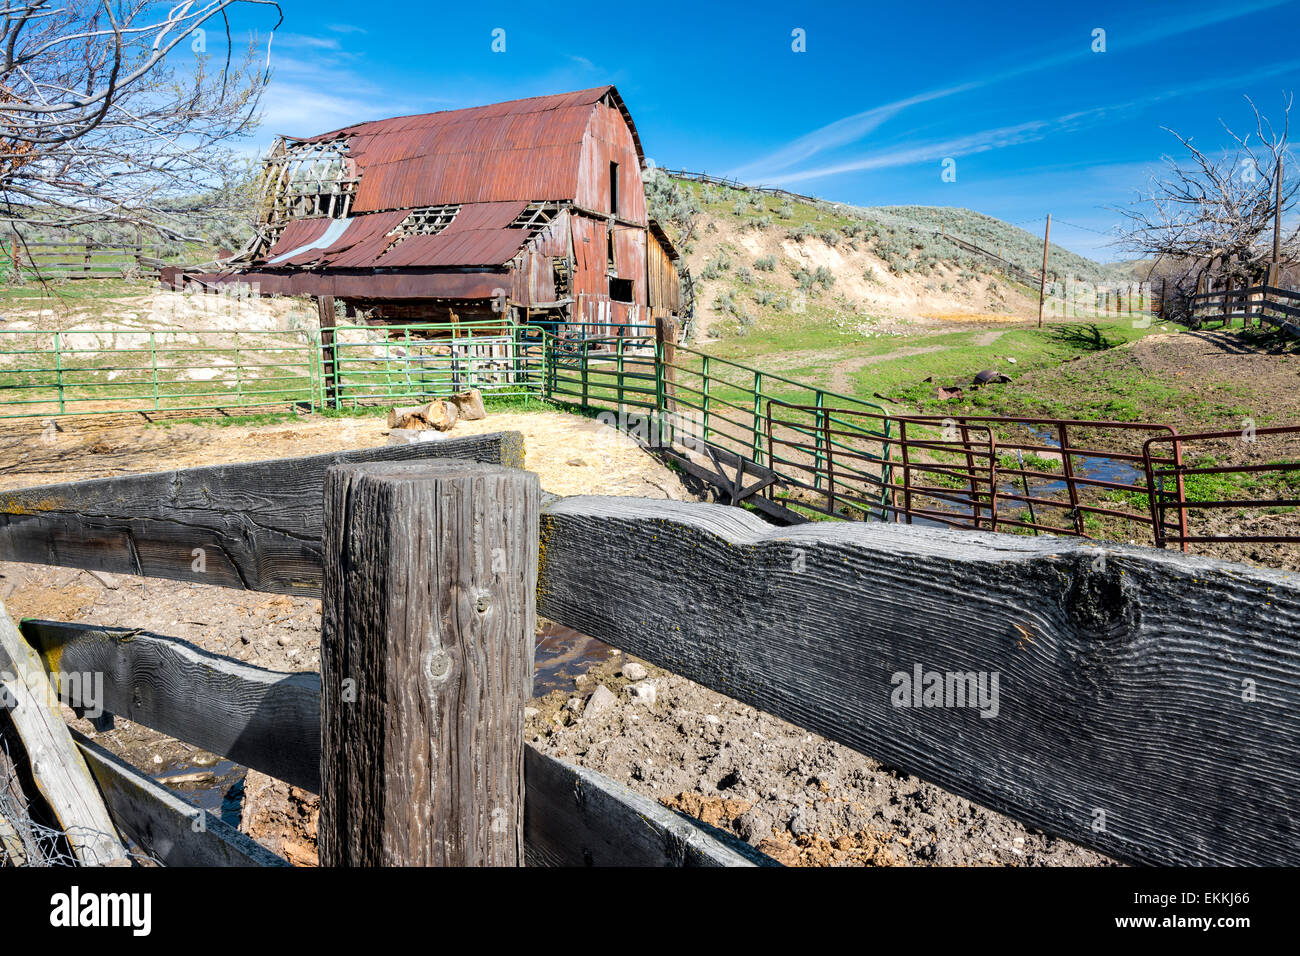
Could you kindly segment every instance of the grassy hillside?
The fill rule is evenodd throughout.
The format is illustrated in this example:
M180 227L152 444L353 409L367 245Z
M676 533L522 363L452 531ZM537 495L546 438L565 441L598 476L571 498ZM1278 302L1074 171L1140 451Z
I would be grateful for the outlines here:
M967 210L923 207L861 208L676 179L659 172L646 180L651 214L662 222L679 245L695 282L696 341L713 341L772 334L783 329L812 337L844 330L863 337L905 332L946 320L1012 321L1036 315L1038 290L1004 274L995 263L936 234L944 231L1000 254L1026 271L1036 271L1042 244L1028 232ZM1055 247L1049 270L1069 271L1091 282L1120 281L1116 271Z

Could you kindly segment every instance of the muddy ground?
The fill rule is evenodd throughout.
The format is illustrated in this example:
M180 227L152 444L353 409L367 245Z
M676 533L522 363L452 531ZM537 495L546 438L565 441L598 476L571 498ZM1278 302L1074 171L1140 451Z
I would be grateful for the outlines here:
M606 774L671 807L728 829L785 863L804 865L1105 865L1105 857L1035 831L678 677L646 666L658 693L653 707L625 699L624 659L601 644L541 622L538 693L527 718L529 735L541 749ZM204 585L98 574L68 569L0 562L0 598L14 618L40 618L139 628L187 640L206 650L283 672L319 668L320 603L313 599L240 592ZM193 465L305 454L384 442L383 421L309 418L261 427L87 423L65 424L53 442L43 443L38 432L0 437L0 489ZM298 866L315 863L316 797L119 718L113 730L102 733L66 712L77 728L209 810L222 815ZM608 427L574 415L540 412L499 414L469 425L477 431L517 428L525 433L528 467L541 473L543 488L560 494L599 493L688 498L675 475ZM602 683L618 696L618 704L600 716L584 717L564 705L583 701Z

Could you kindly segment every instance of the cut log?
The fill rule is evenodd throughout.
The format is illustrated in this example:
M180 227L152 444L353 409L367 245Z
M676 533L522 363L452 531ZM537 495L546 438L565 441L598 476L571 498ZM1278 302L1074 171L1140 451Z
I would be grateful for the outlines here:
M451 396L450 400L455 406L458 412L458 419L468 421L486 419L486 411L480 390L473 389Z
M419 427L419 424L409 424L414 420L418 422L423 419L422 412L424 406L410 406L406 407L395 407L389 410L386 426L390 429L398 428Z
M449 431L455 424L458 419L457 406L453 403L440 400L436 400L423 407L422 415L432 428L442 432Z
M27 753L36 787L51 809L78 860L87 865L114 865L130 862L97 787L62 718L57 699L37 652L27 644L0 604L0 681L13 723Z

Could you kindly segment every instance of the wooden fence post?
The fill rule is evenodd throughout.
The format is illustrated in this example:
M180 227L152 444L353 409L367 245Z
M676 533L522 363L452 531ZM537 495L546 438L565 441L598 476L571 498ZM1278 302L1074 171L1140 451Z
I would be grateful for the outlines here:
M321 648L322 710L322 777L319 849L321 865L521 865L523 861L523 710L532 688L540 494L537 475L522 470L460 461L341 465L328 470L325 481L323 614Z
M676 412L676 390L677 372L675 364L678 329L676 321L672 316L656 316L654 320L656 343L657 380L658 390L656 411L659 422L656 434L658 440L662 441L665 414L671 415Z
M329 295L317 298L321 347L323 356L322 373L324 378L326 407L338 408L339 404L337 391L338 381L338 361L335 332L336 320L334 302L334 297Z

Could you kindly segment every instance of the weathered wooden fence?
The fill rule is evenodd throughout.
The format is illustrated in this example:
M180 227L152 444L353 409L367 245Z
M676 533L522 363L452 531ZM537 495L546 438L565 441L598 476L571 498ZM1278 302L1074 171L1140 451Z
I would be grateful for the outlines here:
M1219 290L1199 292L1189 298L1193 324L1204 327L1217 322L1222 327L1230 326L1236 319L1241 319L1243 327L1249 326L1252 320L1259 326L1271 325L1290 336L1300 338L1300 293L1266 284L1234 288L1229 284Z
M135 245L96 242L92 240L72 239L65 241L22 241L7 237L3 242L4 253L15 271L28 277L43 280L62 279L117 278L132 276L153 277L158 275L160 261L145 254L158 251L138 241Z
M323 796L320 854L326 864L749 865L772 862L738 841L666 809L597 774L558 761L522 743L522 708L531 695L539 497L535 476L522 470L522 435L506 434L29 489L0 496L0 558L323 597L322 674L272 672L137 629L25 620L22 634L38 652L64 700L75 707L93 705ZM74 737L119 830L166 865L283 865L283 860L75 732ZM102 675L103 699L87 701L82 674Z
M515 714L528 694L533 593L537 613L1039 828L1132 862L1159 864L1297 864L1300 856L1300 576L1148 549L876 523L819 523L777 529L744 510L713 505L603 497L550 498L499 467L520 465L518 438L492 435L476 448L439 442L436 453L498 466L386 464L431 453L418 446L28 489L0 500L0 557L324 596L322 676L272 674L208 655L166 637L48 622L27 622L24 631L56 672L105 671L106 708L324 794L321 850L325 862L535 862L582 863L746 863L753 853L601 778L523 747ZM210 825L202 849L178 828L161 787L85 746L121 827L171 862L260 862L260 853ZM473 785L444 776L475 752L497 763ZM214 574L202 578L192 570L194 547L212 549ZM440 817L412 819L411 806L437 805Z

